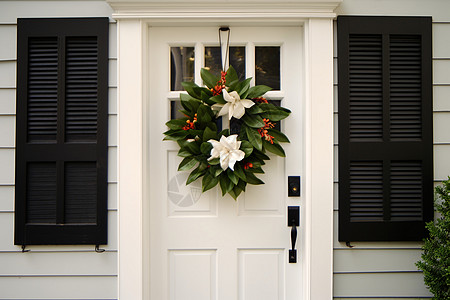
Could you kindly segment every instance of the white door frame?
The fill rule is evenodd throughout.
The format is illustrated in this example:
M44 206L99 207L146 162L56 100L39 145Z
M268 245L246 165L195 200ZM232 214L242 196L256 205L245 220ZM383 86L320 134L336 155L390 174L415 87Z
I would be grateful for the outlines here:
M304 93L304 154L302 158L303 172L302 185L303 209L305 216L304 240L299 242L300 254L305 260L303 275L303 299L332 299L333 259L333 28L334 10L341 1L311 0L307 2L302 0L284 5L275 0L265 0L248 2L233 0L226 3L216 0L203 3L190 3L185 0L173 0L162 2L129 2L122 0L108 0L115 12L113 16L118 22L118 169L119 261L118 294L120 300L149 299L148 282L150 269L148 261L150 221L147 199L150 192L145 185L146 179L148 150L146 105L149 90L146 79L149 71L146 58L149 26L189 26L202 24L211 26L230 25L301 25L304 31L304 67L303 74L305 91L298 91Z

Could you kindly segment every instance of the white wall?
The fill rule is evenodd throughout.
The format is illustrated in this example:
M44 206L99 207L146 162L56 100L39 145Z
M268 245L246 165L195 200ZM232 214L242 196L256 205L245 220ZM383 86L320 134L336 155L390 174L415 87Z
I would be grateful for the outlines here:
M108 246L102 246L106 251L100 254L95 252L93 246L29 246L30 253L22 253L20 246L15 246L13 237L14 231L15 126L16 60L16 23L18 17L58 17L111 16L112 10L107 4L101 1L0 1L0 200L0 299L117 299L117 172L116 160L117 152L117 138L116 63L117 59L116 38L116 25L111 18L110 26L109 67L109 144L108 189Z
M337 158L338 144L337 127L338 123L337 102L337 54L335 37L335 96L335 156L334 229L334 299L373 299L380 297L410 299L426 299L431 297L423 282L423 275L415 266L415 262L420 259L422 243L417 242L363 243L351 243L355 247L351 249L337 240L338 224L338 189ZM434 151L434 180L437 185L450 174L450 112L450 46L450 1L442 0L423 1L419 0L345 0L336 11L340 15L433 16L433 65Z

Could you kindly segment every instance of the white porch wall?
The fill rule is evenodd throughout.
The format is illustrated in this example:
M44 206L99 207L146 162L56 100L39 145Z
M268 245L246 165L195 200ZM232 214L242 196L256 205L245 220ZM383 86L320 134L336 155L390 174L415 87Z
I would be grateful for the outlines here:
M117 152L117 77L116 64L117 60L116 25L112 18L110 23L109 52L109 126L108 205L108 245L100 246L107 251L100 254L94 252L94 246L29 246L30 253L21 253L21 247L14 245L14 209L15 139L16 68L17 18L34 17L111 17L112 9L103 1L0 1L0 202L0 299L117 299L117 166L116 162Z
M334 54L335 58L334 101L335 123L335 157L334 168L335 172L334 209L334 299L375 299L379 297L394 299L427 299L432 297L423 282L423 276L414 263L420 259L422 243L418 242L354 242L352 249L346 247L345 243L340 243L337 238L338 226L338 168L337 153L338 149L337 122L338 117L337 104L337 40L335 35ZM448 128L450 127L450 77L448 72L450 65L450 1L440 0L425 1L417 0L403 1L399 0L346 0L336 9L337 15L419 16L433 16L433 96L434 140L434 179L436 186L450 174L450 136Z

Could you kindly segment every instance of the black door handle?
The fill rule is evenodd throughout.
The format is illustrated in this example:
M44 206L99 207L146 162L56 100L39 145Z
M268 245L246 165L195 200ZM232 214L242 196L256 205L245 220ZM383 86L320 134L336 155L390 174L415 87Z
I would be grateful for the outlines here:
M297 226L299 226L299 207L297 206L289 206L288 209L288 224L291 228L291 243L292 247L289 251L289 263L297 263L297 251L295 248L295 246L297 238Z

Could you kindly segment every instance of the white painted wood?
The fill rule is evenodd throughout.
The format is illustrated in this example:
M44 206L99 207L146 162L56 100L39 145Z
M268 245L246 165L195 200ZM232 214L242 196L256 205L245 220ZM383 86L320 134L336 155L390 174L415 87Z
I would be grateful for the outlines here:
M26 18L33 17L87 17L110 16L112 12L111 7L104 1L82 1L84 2L76 1L13 1L2 1L0 4L0 23L16 24L18 17Z
M135 300L144 299L143 292L144 287L143 244L144 235L143 210L143 196L144 188L142 184L143 178L143 139L142 132L144 124L142 115L143 109L143 64L142 60L143 46L142 23L138 20L119 21L118 28L118 81L119 85L118 94L118 139L119 145L118 168L120 172L118 185L119 205L119 250L119 300Z
M0 186L0 212L3 212L7 211L12 212L14 208L14 187L12 186Z
M16 65L15 61L0 61L0 88L13 88L17 85L15 85L16 79Z
M450 59L446 60L434 60L433 63L433 83L436 84L450 84L450 74L448 71L450 67Z
M13 184L15 180L14 178L15 174L15 157L14 150L12 149L0 149L0 164L1 168L0 177L0 185L9 184Z
M15 25L0 25L0 45L2 45L2 47L0 47L0 61L2 60L15 59L17 55L16 54L16 43L17 45L16 38L17 34Z
M307 235L305 239L306 251L307 271L305 275L308 279L307 287L310 289L305 296L306 299L331 299L333 294L332 288L333 195L333 130L333 21L329 19L310 19L306 28L306 90L305 116L306 120L305 132L305 159L306 201L305 206L309 207L306 223L306 229Z
M281 45L282 85L285 96L281 104L292 109L293 113L284 125L285 131L292 143L286 146L287 159L274 157L265 168L266 175L260 177L268 183L263 186L248 186L246 193L235 202L230 196L220 197L218 188L202 195L192 196L201 185L185 188L183 180L177 180L184 175L175 172L181 159L175 156L177 148L176 142L162 142L162 133L169 118L169 89L170 53L168 45L184 45L197 42L196 49L202 49L201 45L215 43L217 39L217 27L179 28L152 27L149 31L149 103L148 107L149 129L148 134L150 143L148 168L149 178L147 183L149 187L150 219L153 224L150 235L150 279L151 299L235 299L237 293L240 299L301 299L301 269L303 262L300 254L298 264L287 264L287 250L290 246L290 230L286 224L286 205L295 202L286 197L286 174L301 174L302 156L301 121L303 116L301 108L302 98L299 90L302 50L302 29L297 27L259 28L231 27L231 45L252 42L258 45ZM259 286L255 286L257 277L264 280ZM202 60L202 53L196 52L196 58ZM188 278L189 273L193 278L186 282L179 282ZM298 244L303 243L301 230ZM303 222L299 228L306 228Z
M433 36L433 57L436 58L450 58L450 24L433 24L432 28Z
M112 58L117 59L117 23L110 23L109 26L109 41L108 54L109 58Z
M443 0L434 1L408 0L407 4L403 1L379 0L375 3L371 0L344 0L335 11L339 15L361 15L396 16L433 16L433 22L446 22L450 21L450 16L448 13L450 10L450 2Z
M434 137L433 139L434 143L450 143L450 130L447 129L450 128L450 112L441 112L439 113L434 113L433 117Z
M3 147L14 147L15 145L15 116L0 116L0 148Z
M117 75L118 77L117 70L117 60L115 59L109 59L109 66L108 64L109 70L108 78L109 80L109 84L108 82L109 87L117 87Z
M118 207L117 202L117 184L115 183L109 183L108 186L108 209L112 210L113 209L117 210Z
M108 149L108 183L113 182L111 183L115 183L118 181L117 176L117 151L118 153L117 147L113 146L109 146Z
M350 249L346 250L342 250L334 251L334 273L351 272L404 272L408 271L413 272L418 270L415 264L420 258L422 251L417 249L413 249L409 250L403 249L373 250L355 249ZM361 276L365 276L363 273Z
M450 155L449 157L450 149L450 145L434 145L434 176L435 180L446 180L447 178L450 174Z
M49 252L45 253L41 252L33 252L33 247L29 246L32 250L28 253L23 253L19 252L13 253L3 253L0 257L0 264L2 267L0 270L0 276L4 277L9 276L18 276L22 275L26 276L35 275L45 276L52 275L52 276L59 275L67 276L68 275L103 275L112 276L117 274L117 264L116 253L112 252L97 253L93 252L77 252L73 253L67 252Z
M431 295L424 286L422 273L371 273L363 275L357 274L336 274L334 277L335 297L361 297L365 296L380 297L428 297Z
M15 99L16 93L15 89L11 88L12 89L0 89L0 114L15 114Z
M90 299L114 299L118 296L116 291L117 277L95 277L9 277L1 278L0 283L1 297L4 299Z
M433 107L434 111L450 111L450 86L434 86L433 89Z
M338 115L337 113L333 113L333 135L334 139L333 140L333 144L336 145L338 144Z
M112 114L115 115L117 114L117 87L110 87L108 90L108 106L109 114L112 115Z
M108 120L108 145L111 146L116 146L118 145L117 140L117 115L109 115Z
M332 299L337 300L371 300L380 299L379 297L375 296L373 297L362 297L364 298L354 297L349 298L343 297L335 297ZM431 299L432 297L433 296L429 296L425 297L419 297L421 298L413 297L414 298L406 297L401 297L402 300L422 300ZM397 300L399 299L398 297L392 298L394 297L384 297L381 299L386 300Z

